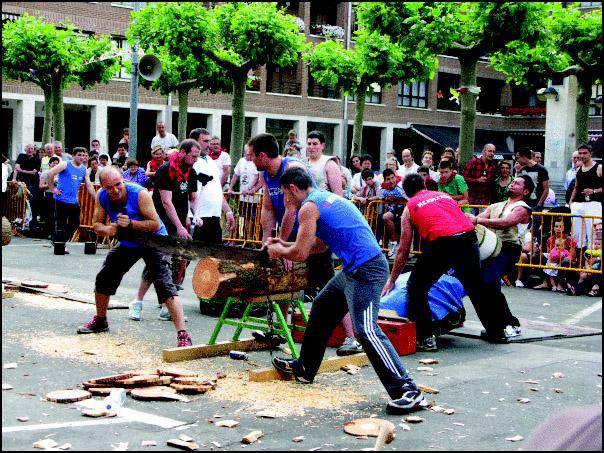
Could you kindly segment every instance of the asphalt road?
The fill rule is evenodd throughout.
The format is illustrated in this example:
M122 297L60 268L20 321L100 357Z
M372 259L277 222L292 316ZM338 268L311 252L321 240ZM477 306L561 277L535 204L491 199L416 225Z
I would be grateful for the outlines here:
M2 391L2 445L4 450L31 450L33 442L48 437L75 450L110 450L127 442L129 450L166 450L166 441L183 433L196 439L202 450L312 450L356 450L373 446L373 439L358 439L344 433L341 426L349 420L373 416L388 419L397 425L396 438L386 450L518 450L538 424L550 416L571 407L602 404L602 335L519 344L493 345L479 340L448 335L441 338L439 351L402 357L407 368L418 382L441 390L428 398L441 406L455 409L453 416L422 410L423 423L407 424L409 431L399 426L403 417L385 414L387 396L370 366L351 376L343 372L319 375L313 385L290 383L248 383L246 370L270 366L270 353L263 351L250 353L250 362L237 362L224 357L183 362L177 365L209 375L223 370L228 376L213 393L193 397L191 402L141 402L128 397L125 407L135 412L131 418L92 419L81 416L75 405L51 403L43 399L48 391L76 387L84 380L126 370L161 365L161 349L175 346L176 338L172 324L157 320L157 304L152 290L146 298L142 322L128 321L126 309L109 311L110 333L96 336L77 336L76 327L89 320L95 310L92 305L19 293L14 298L2 300L2 364L17 363L17 368L2 369L2 382L14 388ZM70 255L54 257L47 241L16 239L2 249L2 278L33 279L67 285L74 293L92 296L95 275L100 268L106 249L93 256L83 254L83 244L69 244ZM601 300L506 287L505 292L515 315L522 319L602 329ZM216 319L201 315L189 280L182 294L188 328L195 344L207 342ZM137 263L125 278L114 300L127 303L136 292L143 262ZM257 443L244 447L240 438L256 428L265 434ZM431 373L418 371L419 358L439 358ZM241 422L236 428L217 427L214 422L229 418ZM182 423L181 429L161 427L159 416ZM261 409L274 411L277 418L263 418L256 415ZM140 447L143 440L156 440L156 447ZM471 304L467 303L468 319L476 320ZM524 441L512 442L505 439L519 435ZM305 436L301 443L291 442L295 436ZM227 339L230 331L227 327L219 339ZM518 397L531 399L526 404L517 401ZM30 419L24 423L16 419L24 415Z

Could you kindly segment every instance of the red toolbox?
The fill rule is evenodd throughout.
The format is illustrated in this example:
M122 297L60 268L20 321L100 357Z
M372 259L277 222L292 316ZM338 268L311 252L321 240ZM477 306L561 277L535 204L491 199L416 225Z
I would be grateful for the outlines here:
M407 355L416 353L416 327L414 322L405 322L393 319L386 319L378 318L378 324L384 333L388 338L399 355ZM343 326L340 323L334 330L328 341L327 346L336 348L341 346L346 336ZM304 336L304 332L294 330L292 336L296 343L301 343ZM300 313L296 312L295 319L295 325L300 326L305 326L304 322L301 317Z

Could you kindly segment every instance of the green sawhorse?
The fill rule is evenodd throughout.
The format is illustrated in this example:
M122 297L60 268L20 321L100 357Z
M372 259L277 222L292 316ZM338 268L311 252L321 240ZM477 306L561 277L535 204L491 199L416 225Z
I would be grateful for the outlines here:
M256 296L245 298L238 298L228 297L223 310L211 336L207 344L211 345L215 344L219 333L224 325L228 325L237 327L232 337L233 342L238 341L243 329L259 330L265 332L271 332L283 336L286 340L293 358L298 358L299 355L296 349L292 334L292 330L305 331L305 327L295 325L295 314L296 308L300 313L305 326L308 322L308 315L299 294L300 293L290 293L275 294L264 296ZM273 322L257 317L249 316L254 305L266 305L272 318L272 313L276 314L277 320ZM237 302L243 302L247 305L240 320L227 318L231 305ZM292 304L292 323L288 324L279 304Z

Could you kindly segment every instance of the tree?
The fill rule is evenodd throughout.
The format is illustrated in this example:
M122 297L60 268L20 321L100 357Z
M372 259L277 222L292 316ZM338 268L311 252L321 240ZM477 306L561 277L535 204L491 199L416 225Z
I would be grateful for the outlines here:
M423 2L390 2L382 3L357 3L357 24L359 28L354 35L354 48L346 50L340 41L328 40L321 43L304 56L313 77L323 85L340 87L345 94L354 94L356 98L356 107L353 138L353 153L360 151L362 143L362 133L366 94L373 91L372 85L376 84L383 88L402 82L408 83L432 78L437 67L437 54L447 47L450 26L441 16L439 8ZM387 28L390 33L382 33Z
M150 34L157 34L156 46L164 48L172 55L177 56L185 60L190 56L200 60L208 58L218 65L222 74L230 79L230 88L232 95L232 114L231 155L236 161L242 154L244 142L245 94L249 71L259 66L270 64L282 67L292 66L298 62L298 54L304 47L304 37L299 34L296 19L277 9L276 4L259 2L249 3L227 3L208 9L197 3L184 3L174 2L155 4L134 14L134 20L131 26L133 35L141 36L143 21ZM162 34L165 23L178 25L169 28Z
M550 4L551 12L544 20L539 38L536 44L531 46L522 41L511 43L505 51L492 55L491 60L494 67L508 75L508 80L535 89L546 86L549 78L561 78L573 75L577 77L579 90L577 98L576 123L575 135L578 143L588 143L588 115L593 84L601 83L602 65L602 10L598 9L585 13L576 8L577 4L572 4L567 7L557 4Z
M99 83L107 83L118 70L115 58L111 55L111 43L108 37L90 37L77 33L72 24L68 23L59 28L26 14L15 21L8 21L3 24L2 43L3 61L2 70L5 77L26 82L33 82L43 90L45 102L45 117L42 141L47 142L51 140L51 125L54 125L54 138L60 141L64 141L64 118L63 91L75 82L85 90Z

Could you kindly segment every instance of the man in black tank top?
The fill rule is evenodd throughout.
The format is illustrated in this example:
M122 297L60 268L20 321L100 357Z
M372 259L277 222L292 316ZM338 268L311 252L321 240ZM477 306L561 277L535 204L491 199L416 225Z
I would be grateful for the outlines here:
M573 215L577 215L602 216L602 192L603 188L602 177L602 165L595 162L592 158L592 151L590 145L581 145L578 149L579 157L583 163L581 167L577 169L575 187L570 198L569 204ZM572 235L580 248L590 248L593 240L593 231L594 219L573 217L572 231Z

